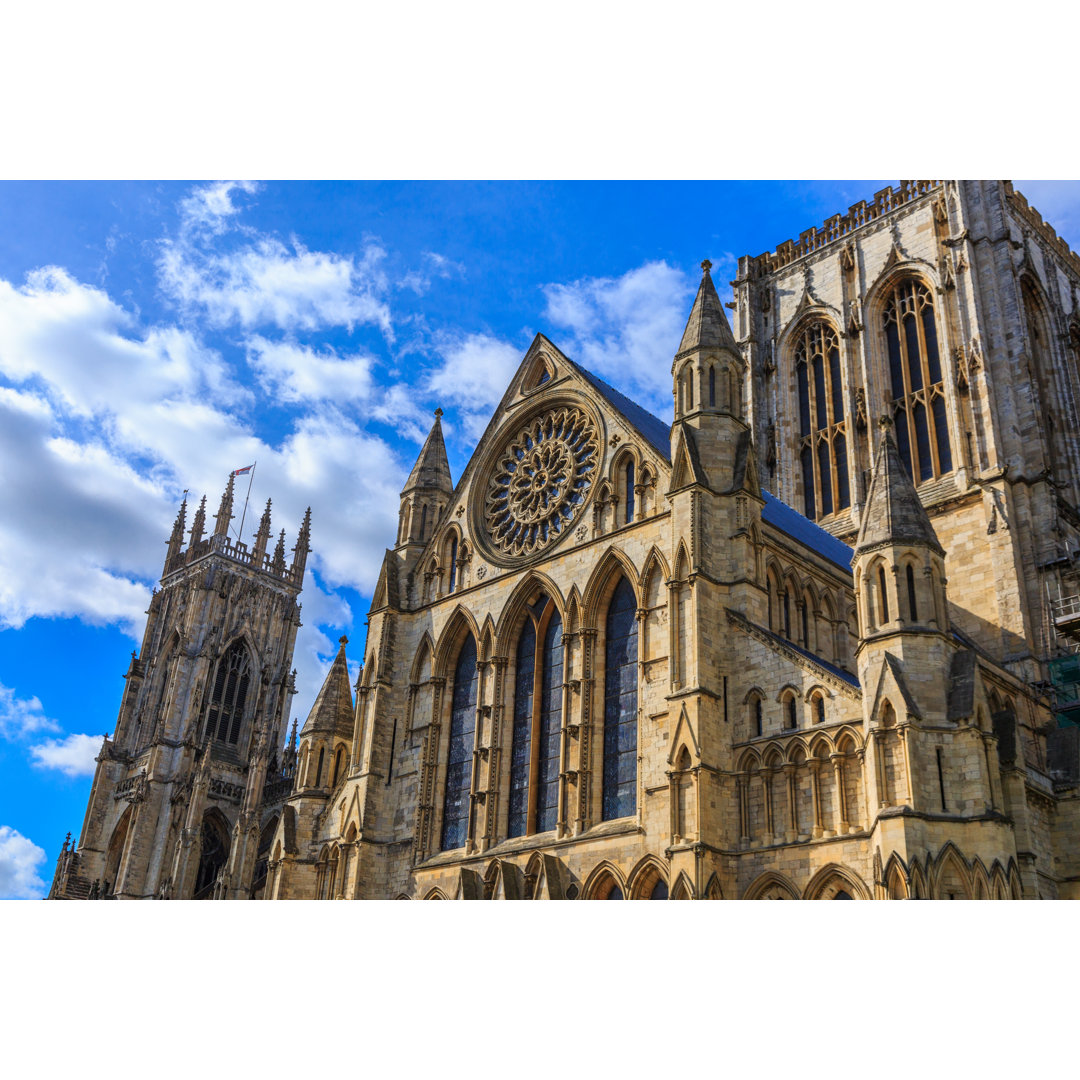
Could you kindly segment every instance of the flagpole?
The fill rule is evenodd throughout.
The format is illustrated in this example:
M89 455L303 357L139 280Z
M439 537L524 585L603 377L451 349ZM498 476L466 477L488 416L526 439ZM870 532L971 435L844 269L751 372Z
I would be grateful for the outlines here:
M249 477L249 485L245 499L245 503L242 515L241 524L238 533L238 541L242 541L242 532L247 510L253 478L255 466L257 465L257 461L252 465Z

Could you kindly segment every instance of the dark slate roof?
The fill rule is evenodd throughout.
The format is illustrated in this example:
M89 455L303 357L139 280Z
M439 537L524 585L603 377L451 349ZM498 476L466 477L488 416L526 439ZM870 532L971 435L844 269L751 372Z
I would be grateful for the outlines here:
M577 372L593 385L601 395L639 431L664 459L670 461L670 426L625 396L591 372L574 362L570 361Z
M745 618L741 613L735 613L740 619L771 640L779 646L789 648L806 658L830 674L856 688L860 688L860 682L854 674L838 667L806 649L763 626Z
M846 571L851 572L852 549L825 530L782 502L766 490L761 489L765 504L762 511L762 518ZM638 430L666 461L670 461L670 426L631 400L594 374L571 360L574 368L618 411Z
M853 552L851 548L824 529L785 504L766 490L761 489L765 504L762 510L762 519L770 523L850 573Z

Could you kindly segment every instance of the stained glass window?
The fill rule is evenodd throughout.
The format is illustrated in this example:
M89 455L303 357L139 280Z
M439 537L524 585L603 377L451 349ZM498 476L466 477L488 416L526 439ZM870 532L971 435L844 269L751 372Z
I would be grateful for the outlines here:
M635 494L634 490L635 484L635 469L634 464L631 460L626 466L625 473L625 485L626 489L625 508L625 515L624 519L625 523L630 523L634 521L635 505Z
M637 763L637 673L638 659L636 601L633 591L626 579L622 577L611 599L606 620L606 648L603 778L602 791L602 819L606 820L633 815L636 809Z
M442 831L442 850L452 850L465 846L467 832L476 711L478 674L476 645L471 633L462 645L454 675Z
M241 642L236 642L221 660L215 678L208 717L207 732L209 736L234 745L238 742L250 680L250 659L246 650Z
M536 825L538 833L554 829L557 825L563 686L563 664L562 623L557 611L552 616L545 636L542 681L542 693L538 750Z
M889 293L883 312L883 327L888 352L893 415L898 449L910 476L918 482L940 476L952 470L951 451L945 405L944 389L931 290L923 282L908 280L895 285Z
M527 829L527 804L534 690L536 635L531 618L526 616L525 625L518 643L515 685L511 756L511 771L509 801L508 837L525 836Z
M457 562L458 544L456 536L451 538L450 555L450 562L448 592L454 592L456 586L457 570Z
M795 347L796 376L799 414L800 452L805 515L813 519L827 516L850 505L845 436L845 421L839 340L834 328L821 321L809 324L799 335Z
M666 900L670 897L667 884L663 879L659 879L649 895L649 900Z

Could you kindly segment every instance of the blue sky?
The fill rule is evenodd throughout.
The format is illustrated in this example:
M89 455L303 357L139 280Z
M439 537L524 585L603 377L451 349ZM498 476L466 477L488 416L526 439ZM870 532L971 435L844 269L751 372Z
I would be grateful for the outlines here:
M139 645L145 612L183 489L215 506L230 470L257 461L244 540L249 540L267 497L291 547L304 507L312 506L312 542L295 663L299 691L291 711L302 721L344 632L354 664L361 654L367 605L384 548L393 541L399 491L439 405L455 479L534 334L542 330L564 351L664 418L670 418L669 370L705 256L723 293L740 254L758 254L882 188L887 181L741 182L717 183L206 183L0 182L0 772L0 896L41 896L65 832L79 833L100 737L113 729L130 652ZM1016 181L1074 247L1080 249L1080 187L1072 183Z

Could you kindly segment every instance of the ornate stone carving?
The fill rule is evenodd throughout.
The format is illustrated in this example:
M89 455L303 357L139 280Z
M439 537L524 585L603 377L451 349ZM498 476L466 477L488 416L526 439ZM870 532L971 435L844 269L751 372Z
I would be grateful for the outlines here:
M599 437L592 421L582 410L573 406L560 406L534 417L509 440L496 460L485 493L483 512L488 542L496 551L514 562L528 557L561 539L581 513L592 486L600 459Z

